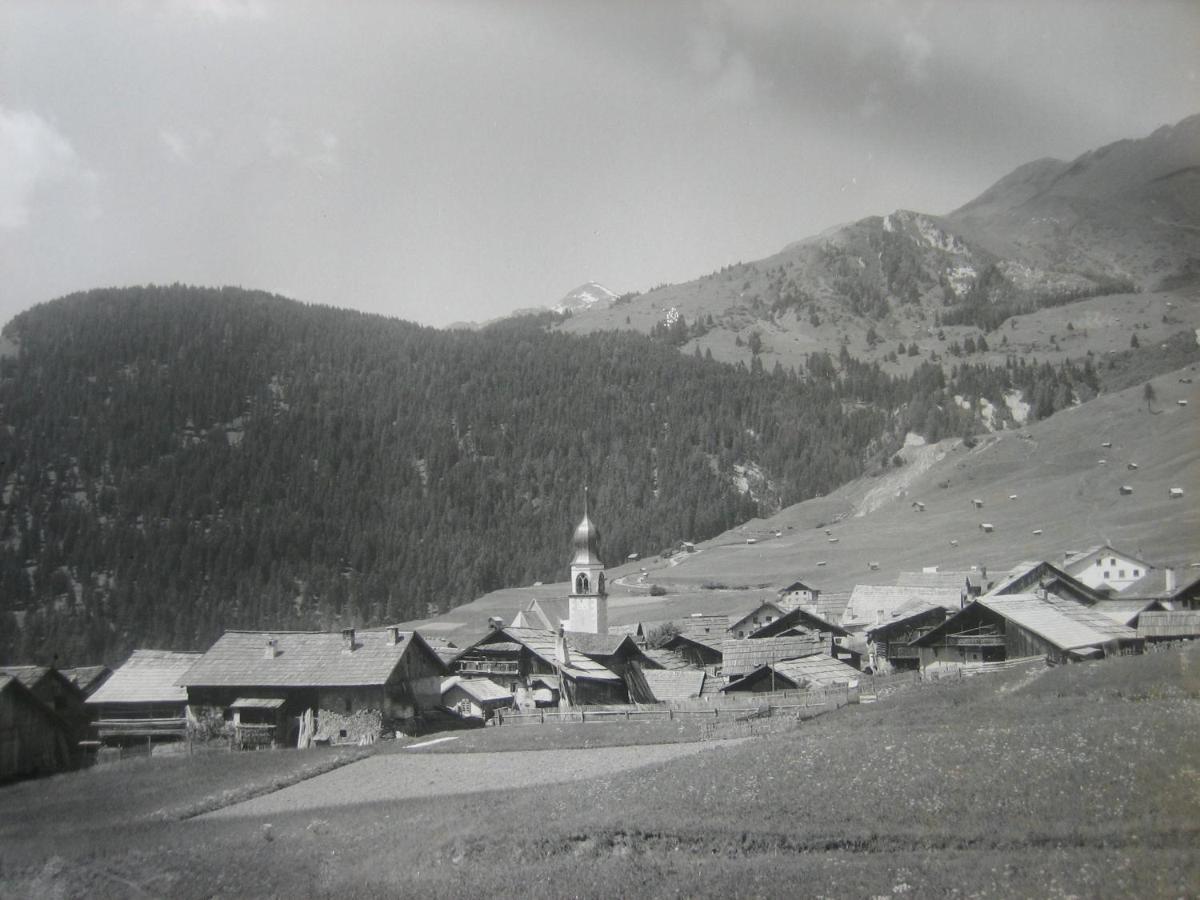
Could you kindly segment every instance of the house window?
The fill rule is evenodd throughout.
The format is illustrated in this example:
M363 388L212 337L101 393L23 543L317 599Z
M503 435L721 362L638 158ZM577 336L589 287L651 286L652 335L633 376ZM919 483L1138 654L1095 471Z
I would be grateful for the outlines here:
M1136 568L1134 568L1132 573L1135 578L1140 576L1140 570Z
M1097 567L1100 567L1102 564L1102 559L1097 559L1096 564Z
M774 617L769 615L765 617L765 622L768 623L772 622Z
M1107 580L1110 576L1110 572L1107 570L1103 572L1103 577Z
M745 637L745 633L742 629L738 631L738 636L739 638L743 638Z
M1122 569L1118 571L1118 577L1122 579L1126 578L1125 577L1125 571L1126 570Z

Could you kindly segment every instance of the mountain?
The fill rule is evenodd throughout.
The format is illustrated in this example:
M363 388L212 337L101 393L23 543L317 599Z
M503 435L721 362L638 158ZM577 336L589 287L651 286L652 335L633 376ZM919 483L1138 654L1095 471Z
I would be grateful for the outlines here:
M907 373L922 360L946 360L948 347L969 337L1000 338L999 328L1013 316L1090 297L1185 290L1200 280L1200 115L1136 140L1122 141L1085 154L1070 162L1046 159L1024 165L946 217L902 209L837 227L755 262L734 264L692 281L619 298L609 306L580 312L558 326L576 335L617 328L655 334L688 351L698 348L720 360L748 362L759 354L769 364L802 367L810 354L848 348L856 357L883 362L887 372ZM918 354L891 356L901 342L916 343Z
M573 314L586 311L607 308L618 296L602 285L595 282L588 282L571 291L556 304L551 307L552 311L559 314Z

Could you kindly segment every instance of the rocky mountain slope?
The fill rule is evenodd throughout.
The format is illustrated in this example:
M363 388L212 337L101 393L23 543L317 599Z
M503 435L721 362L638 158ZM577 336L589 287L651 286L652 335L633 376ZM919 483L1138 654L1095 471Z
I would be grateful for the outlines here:
M1136 140L1122 141L1085 154L1073 161L1041 160L1022 166L961 208L943 217L903 209L855 222L793 244L763 260L732 265L688 283L658 287L643 294L623 296L608 307L582 311L560 326L575 334L622 327L658 335L688 351L698 348L722 360L747 362L760 355L766 365L801 366L811 352L835 352L844 344L856 355L889 363L896 372L909 369L908 345L915 342L918 359L932 358L966 336L991 335L1011 316L1088 297L1138 292L1172 292L1200 281L1200 115ZM889 358L903 340L905 352Z

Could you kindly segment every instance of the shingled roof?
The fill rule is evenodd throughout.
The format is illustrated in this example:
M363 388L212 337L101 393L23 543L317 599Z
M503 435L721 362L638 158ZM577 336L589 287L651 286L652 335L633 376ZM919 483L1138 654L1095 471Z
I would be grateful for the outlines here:
M909 586L901 585L856 585L851 593L849 605L842 622L846 624L855 622L873 625L882 624L890 619L892 611L919 601L941 606L956 612L962 607L962 591L958 588ZM883 618L877 619L881 610Z
M455 675L443 680L441 684L441 691L443 695L452 688L457 686L481 705L513 700L512 692L506 691L494 682L486 678L465 678Z
M1139 638L1161 638L1194 637L1200 636L1200 610L1181 610L1177 611L1144 611L1139 618L1137 632Z
M139 649L134 651L128 660L114 671L112 675L86 702L90 705L125 703L185 703L187 699L186 689L177 682L204 655L199 652L192 652Z
M810 655L825 650L824 642L815 636L786 637L738 640L734 639L725 641L722 648L723 653L721 671L724 676L731 677L743 674L765 664Z
M506 638L524 647L547 664L555 666L571 677L608 681L621 681L620 676L589 657L586 652L573 648L571 638L578 638L577 634L566 633L569 665L558 665L556 654L557 634L551 631L513 627L509 626L495 631L476 645L482 650L489 646L488 638L495 636L500 642ZM627 640L629 636L615 636L618 641Z
M338 687L384 685L407 652L424 652L444 670L444 664L418 632L399 632L400 642L392 644L387 630L355 630L353 650L346 649L346 642L341 632L301 632L227 631L179 681L185 687L255 686L260 687ZM268 657L265 652L268 640L276 640L276 656Z
M913 642L914 646L932 646L944 634L956 627L955 623L977 605L996 613L1016 625L1036 635L1061 650L1072 650L1088 647L1097 647L1111 641L1136 639L1137 635L1135 631L1084 605L1052 596L1044 597L1034 594L1012 594L1008 595L986 595L929 633Z
M657 701L664 702L691 699L701 696L707 674L703 670L693 669L675 669L673 670L647 670L643 672L647 685Z
M724 686L723 691L736 691L773 674L788 683L783 689L811 686L816 687L838 683L855 684L862 675L858 670L824 653L817 653L805 657L763 665L757 668L743 678Z

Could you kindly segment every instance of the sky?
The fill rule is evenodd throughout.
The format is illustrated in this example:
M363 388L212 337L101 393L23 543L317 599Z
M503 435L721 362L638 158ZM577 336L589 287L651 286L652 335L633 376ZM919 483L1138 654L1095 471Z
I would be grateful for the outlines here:
M690 280L733 262L755 260L834 225L903 208L941 214L958 208L1021 163L1048 156L1064 158L1200 113L1200 2L1005 1L888 2L572 2L568 0L397 2L233 0L0 0L0 322L35 304L87 288L155 283L235 285L442 326L554 303L579 284L593 279L619 293Z

